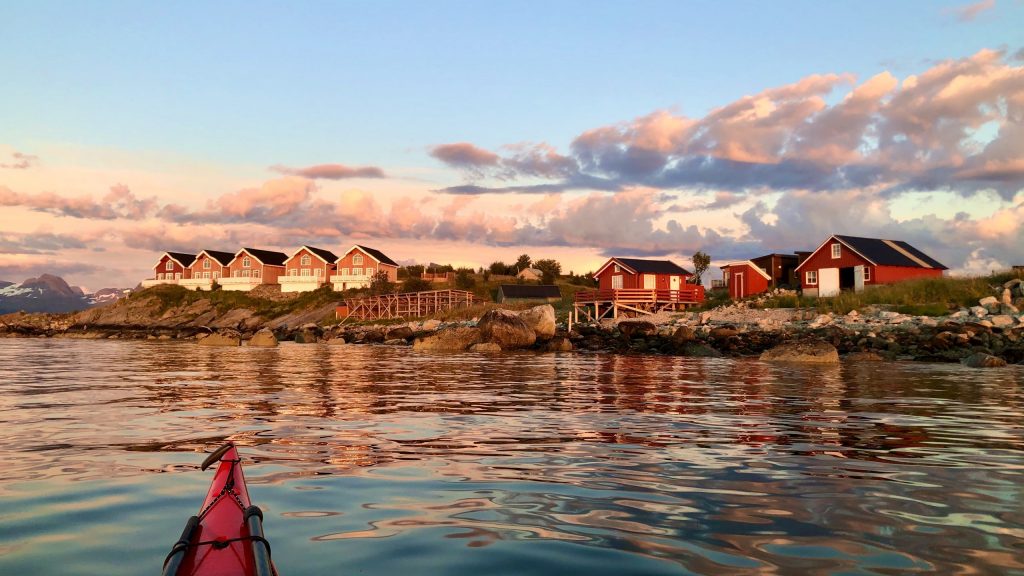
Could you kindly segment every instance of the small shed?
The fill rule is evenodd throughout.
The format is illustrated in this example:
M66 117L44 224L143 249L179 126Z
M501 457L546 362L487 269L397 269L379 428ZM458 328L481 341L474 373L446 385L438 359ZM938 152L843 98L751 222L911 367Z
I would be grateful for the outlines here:
M554 285L531 285L503 284L498 287L496 300L500 303L509 302L544 302L551 303L561 301L562 297L558 286Z
M773 279L761 267L748 259L747 261L732 262L722 266L724 280L728 286L730 298L737 299L767 291Z
M541 280L543 276L543 272L536 268L525 268L517 274L517 278L524 280L532 280L537 281Z

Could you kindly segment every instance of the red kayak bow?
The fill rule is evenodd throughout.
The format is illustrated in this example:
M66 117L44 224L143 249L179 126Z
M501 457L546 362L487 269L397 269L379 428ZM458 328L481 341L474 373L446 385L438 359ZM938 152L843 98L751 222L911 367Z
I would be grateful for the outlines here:
M258 507L251 505L241 465L241 459L234 445L229 442L208 456L201 468L205 470L215 463L219 464L207 495L198 516L190 517L180 538L173 547L164 564L163 576L277 576L270 558L270 545L263 536L262 513Z

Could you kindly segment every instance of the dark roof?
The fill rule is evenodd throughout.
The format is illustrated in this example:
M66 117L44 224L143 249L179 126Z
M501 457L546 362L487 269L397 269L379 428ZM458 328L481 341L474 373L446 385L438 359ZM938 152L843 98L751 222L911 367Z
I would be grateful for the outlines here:
M836 235L835 237L852 248L857 252L877 265L926 268L913 259L909 258L898 250L893 248L889 243L897 246L901 249L927 264L932 268L944 270L948 268L904 241L885 240L879 239Z
M638 273L659 274L683 274L690 275L691 273L673 262L668 260L650 260L630 258L615 258L615 260L635 271Z
M531 285L503 284L499 286L499 290L505 298L536 298L540 299L553 298L561 298L561 294L557 285Z
M288 257L286 254L280 252L250 248L244 248L244 250L266 265L283 266Z
M355 246L362 250L376 259L381 263L394 266L398 266L398 264L378 250L361 245L357 245Z
M185 267L187 267L191 265L195 259L196 255L192 254L176 252L167 252L168 255L179 262Z
M334 264L339 258L331 251L310 246L306 246L303 247L307 249L329 263Z
M210 250L204 250L204 252L217 261L222 265L226 266L231 263L234 258L234 253L220 251Z

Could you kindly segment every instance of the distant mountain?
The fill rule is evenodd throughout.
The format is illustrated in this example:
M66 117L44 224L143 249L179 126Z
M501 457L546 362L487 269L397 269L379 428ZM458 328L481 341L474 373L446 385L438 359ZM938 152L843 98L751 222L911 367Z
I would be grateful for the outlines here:
M0 281L0 314L20 311L31 312L67 312L78 311L116 300L124 296L127 291L111 288L100 290L93 294L85 294L81 288L69 286L61 277L43 273L40 277L27 279L19 284Z

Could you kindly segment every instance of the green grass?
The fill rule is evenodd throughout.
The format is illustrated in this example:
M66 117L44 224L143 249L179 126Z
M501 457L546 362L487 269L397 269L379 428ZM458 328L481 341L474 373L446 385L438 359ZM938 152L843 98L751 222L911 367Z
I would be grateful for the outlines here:
M834 297L818 298L799 296L778 296L763 302L761 308L812 308L822 312L843 314L872 305L889 306L902 313L929 316L942 316L962 307L976 306L981 298L997 294L996 288L1014 276L1008 273L989 276L962 278L933 278L912 280L869 288L860 293L844 292Z
M192 291L175 285L158 285L131 295L130 299L156 298L160 303L160 314L170 309L189 305L203 299L208 300L218 312L223 313L234 309L245 308L264 318L273 318L297 311L314 308L342 300L346 295L332 291L329 285L314 291L301 293L293 298L275 300L253 297L247 292L218 290L210 291Z

